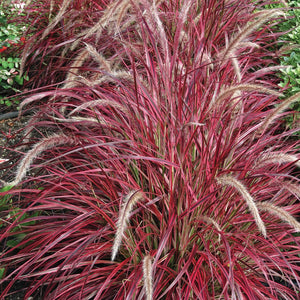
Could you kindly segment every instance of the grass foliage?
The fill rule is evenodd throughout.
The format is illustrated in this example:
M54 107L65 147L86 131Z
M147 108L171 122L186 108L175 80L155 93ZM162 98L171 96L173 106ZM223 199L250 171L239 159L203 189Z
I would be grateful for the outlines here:
M29 76L34 87L48 86L47 91L37 91L21 103L21 111L34 106L36 112L24 131L24 140L18 151L23 153L15 175L7 185L16 187L7 192L22 209L1 228L1 242L4 246L0 258L1 270L5 269L1 298L8 294L18 281L28 282L25 298L34 295L41 286L45 299L298 299L300 282L300 242L298 216L300 211L299 200L299 142L289 139L296 129L284 131L282 125L288 106L299 99L299 94L283 100L273 66L276 56L270 51L278 36L271 30L284 16L282 10L260 10L261 1L232 0L134 1L77 1L65 0L30 3L41 7L38 16L47 24L36 33L26 45L23 61L24 68L33 67L39 76ZM20 235L25 237L11 248L4 244ZM58 83L54 89L48 87Z

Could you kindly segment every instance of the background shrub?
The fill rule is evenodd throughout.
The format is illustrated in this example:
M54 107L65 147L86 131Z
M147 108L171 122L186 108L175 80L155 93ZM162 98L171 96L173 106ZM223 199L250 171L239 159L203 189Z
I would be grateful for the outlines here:
M21 7L19 8L15 7L13 3L4 1L0 5L0 90L1 88L0 96L0 105L11 106L15 100L7 97L19 93L24 81L29 77L26 75L20 76L20 64L21 60L20 55L20 50L25 42L25 37L23 36L26 26L15 23L10 23L10 20L19 13L21 16L22 12ZM0 110L3 112L5 108Z
M0 259L1 268L4 272L2 298L9 293L18 280L28 283L25 298L35 294L41 286L46 299L298 299L300 278L299 236L300 226L296 219L299 213L299 155L296 151L299 142L287 138L297 130L283 131L284 118L289 112L285 110L299 98L299 93L285 100L277 85L276 68L269 68L278 58L270 49L276 44L278 35L271 28L283 18L279 10L261 11L262 1L162 1L158 3L148 1L132 2L127 1L95 2L92 10L86 1L55 1L60 10L51 9L51 1L40 9L49 8L50 23L40 30L41 40L36 44L32 41L36 55L28 45L26 64L35 63L39 75L45 72L52 76L33 79L37 86L43 83L55 85L55 90L37 91L21 103L21 110L33 105L37 111L27 126L22 158L11 182L2 184L16 187L1 194L13 196L21 210L5 221L7 225L1 228L1 241L4 246ZM10 247L6 243L22 233L24 237L17 245ZM79 19L79 23L69 15L70 8ZM67 39L60 41L64 27ZM78 26L83 21L87 26Z
M282 77L283 81L281 84L282 88L288 84L292 87L287 94L290 95L300 92L300 67L299 63L300 55L300 51L298 46L300 45L300 3L297 1L288 1L291 8L288 12L288 19L282 23L279 27L282 32L287 32L286 34L282 35L281 39L288 41L288 46L292 46L288 52L289 55L285 55L280 62L284 65L289 66L288 68L283 70L283 75Z
M279 76L283 79L279 86L284 87L288 86L290 88L284 93L288 96L294 95L295 93L300 92L300 27L300 1L288 1L291 8L288 13L289 18L281 24L280 29L282 31L286 31L287 33L281 37L288 42L285 46L287 50L284 54L281 59L281 64L288 67L282 70L282 74ZM299 120L299 113L292 118L291 116L288 120L289 125L292 126L296 117L296 121ZM292 107L295 111L300 112L300 101L297 101Z

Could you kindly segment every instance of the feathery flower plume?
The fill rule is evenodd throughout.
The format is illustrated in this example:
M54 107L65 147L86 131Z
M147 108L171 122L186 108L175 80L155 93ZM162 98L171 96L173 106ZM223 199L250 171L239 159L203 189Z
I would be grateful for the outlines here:
M264 86L256 84L240 84L232 86L231 86L220 92L220 93L214 102L217 104L218 104L223 100L228 97L234 94L239 91L257 91L263 93L274 95L279 97L282 96L283 96L283 94L278 92L277 91L272 89L266 88Z
M231 98L235 99L234 100L232 104L235 106L235 107L233 111L234 116L235 114L241 112L242 114L242 106L243 108L242 102L239 102L240 97L241 99L242 94L241 90L238 90L234 92ZM240 68L238 59L234 56L231 58L231 62L237 78L237 82L240 84L242 77L241 69Z
M42 93L37 93L27 98L22 101L19 107L19 117L21 116L24 106L29 104L33 102L49 96L53 94L52 92L40 92Z
M223 58L224 62L225 61L232 56L235 51L240 45L241 42L245 42L243 40L250 34L264 23L269 20L273 17L285 14L281 11L277 9L272 9L274 10L268 10L260 12L259 15L258 20L252 22L246 25L230 42L227 48L224 53Z
M56 134L54 135L43 139L38 143L28 152L27 153L21 161L17 169L16 175L15 178L12 182L7 183L7 185L13 186L19 184L20 182L25 176L30 167L30 166L35 158L44 151L53 147L56 146L68 143L69 144L74 144L75 140L65 135L58 135Z
M88 86L95 86L104 83L115 82L116 80L123 79L133 82L134 80L133 76L129 72L122 70L116 70L116 66L112 69L113 62L109 61L98 52L96 48L89 44L85 43L86 46L84 50L79 53L72 64L66 78L63 88L71 88L77 86L81 84ZM103 70L105 73L102 72L94 74L92 77L87 78L80 74L79 73L79 69L88 58L92 58L97 62L99 66L99 70Z
M182 6L180 12L178 20L178 27L183 25L187 20L189 11L193 8L193 1L191 0L188 0L184 1ZM183 30L180 31L179 40L180 42L187 41L188 37L186 32Z
M144 199L144 194L140 191L135 190L128 193L126 197L124 198L122 207L119 213L119 215L117 223L117 228L112 249L112 254L111 258L113 262L114 261L121 243L124 232L127 226L127 222L129 218L129 216L133 206L139 201Z
M240 84L242 77L241 72L238 60L236 57L232 57L231 60L235 72L237 77L237 80Z
M294 162L297 167L300 167L300 162L299 158L295 155L278 152L268 152L270 153L265 153L260 156L256 161L254 166L259 168L269 164L278 164L280 165L286 163L290 163Z
M112 71L112 73L108 75L106 75L98 74L92 77L91 76L91 80L88 79L78 75L76 79L78 83L81 83L86 86L94 87L98 85L100 85L104 83L117 83L115 82L121 79L126 80L133 82L135 80L134 79L131 74L125 71Z
M283 221L287 223L291 226L298 232L300 232L300 223L286 211L282 208L270 203L266 202L261 202L256 204L258 208L264 211L268 212L273 215L278 217L279 218Z
M61 7L58 12L58 13L54 19L48 26L45 30L41 38L42 39L44 39L49 33L59 22L62 18L68 7L71 1L72 0L64 0Z
M152 271L153 273L152 266L152 260L150 255L147 255L143 260L143 269L144 285L146 293L146 299L148 300L152 300L153 296L153 284Z
M83 38L86 39L90 37L96 33L96 39L99 39L104 29L108 29L110 34L114 31L117 32L117 28L116 24L120 25L121 21L124 17L129 15L126 14L131 7L131 3L130 0L121 0L119 1L115 1L108 5L104 13L97 23L93 26L89 28L84 30L80 33L78 35L77 41L74 42L71 48L71 51L75 49Z
M281 113L285 110L294 102L300 99L300 92L299 92L294 95L290 97L285 100L267 117L264 120L261 124L261 128L259 131L260 133L264 132Z
M260 47L257 43L253 42L245 41L246 42L241 42L240 45L241 48L260 48Z
M87 122L91 122L99 124L101 124L105 125L107 123L105 119L103 118L98 117L98 118L81 117L77 116L78 117L62 118L52 117L52 119L58 121L62 123L77 123L86 121Z
M254 200L246 188L240 181L229 175L224 175L222 176L221 176L216 179L218 184L225 186L230 186L235 188L242 196L246 202L250 211L252 214L254 218L259 229L265 238L267 236L266 229L264 224L261 218L258 210Z
M200 220L201 219L207 223L207 224L211 224L219 231L221 231L221 227L219 225L215 220L210 217L206 216L200 216ZM220 233L219 235L219 239L218 239L220 243L221 237Z
M71 66L66 78L65 83L62 88L70 88L76 86L76 83L74 83L78 76L79 69L90 55L90 54L87 49L83 49L77 56L74 60Z
M253 78L257 78L261 76L265 76L268 72L272 72L271 73L275 71L282 70L288 68L288 66L284 66L280 65L278 66L274 66L262 68L252 73L253 77Z
M96 48L91 45L87 43L85 43L86 47L86 49L88 52L94 59L99 65L100 69L103 69L107 71L107 72L111 72L111 67L109 61L102 56L97 50Z
M158 11L159 2L153 1L149 1L149 3L148 4L146 0L143 4L145 4L145 9L143 13L143 16L147 22L149 27L150 28L152 32L156 33L159 37L156 42L161 46L164 59L160 61L162 70L160 71L162 72L166 72L165 76L169 76L170 66L170 48L169 50L167 35Z
M125 113L128 113L128 110L122 105L118 103L114 102L113 102L110 100L103 99L99 99L97 100L89 101L84 103L77 107L67 115L71 116L76 112L81 111L87 108L92 108L99 105L100 106L110 106L121 111Z
M54 2L55 1L51 0L50 4L49 13L49 20L51 18L54 6ZM27 3L30 3L31 0L27 0Z
M286 180L282 181L280 181L281 186L285 189L287 190L294 195L299 199L300 199L300 185Z

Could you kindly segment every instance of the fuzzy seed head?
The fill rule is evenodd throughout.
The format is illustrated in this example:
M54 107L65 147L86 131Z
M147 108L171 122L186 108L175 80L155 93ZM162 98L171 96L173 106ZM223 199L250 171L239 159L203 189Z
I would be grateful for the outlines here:
M13 186L19 184L23 178L24 178L30 167L34 159L38 157L42 152L53 147L65 144L74 144L75 140L65 135L59 135L57 134L43 139L38 143L28 152L27 153L21 161L17 169L16 175L14 180L11 182L7 183L7 185L11 185Z
M220 104L220 102L230 96L239 91L241 92L244 91L249 92L253 91L257 91L261 93L264 93L277 96L283 96L282 93L280 93L274 90L267 88L264 87L264 86L256 84L237 84L239 85L231 86L222 91L217 98L216 101L217 104Z
M260 202L262 203L257 203L257 207L261 210L268 212L273 215L279 218L283 221L287 223L292 227L294 228L296 232L300 232L300 223L285 210L282 208L275 205L271 203L265 202Z
M259 133L263 133L280 115L283 112L293 103L299 100L300 98L300 92L298 92L298 93L284 100L278 107L274 109L274 111L270 114L262 121L260 131L259 129Z
M124 199L122 207L119 213L119 215L117 223L117 228L112 249L112 254L111 258L113 262L114 261L121 243L124 232L125 231L127 226L127 222L129 218L130 213L134 205L139 201L143 200L144 198L144 194L140 191L130 191Z
M146 255L143 261L143 269L144 285L146 293L146 299L148 300L152 300L153 298L153 283L152 272L153 274L152 265L152 259L150 255Z
M246 188L240 181L233 177L229 175L224 175L222 176L217 178L218 185L219 184L225 186L229 186L233 187L240 193L247 204L249 209L253 216L259 229L265 238L267 236L266 229L264 224L260 216L258 209L254 200Z
M220 226L213 218L206 216L200 216L200 220L201 219L207 223L208 224L212 224L219 232L221 231L221 227ZM219 233L219 237L218 239L220 243L221 240L221 236Z
M296 155L288 154L280 152L268 152L270 153L265 153L260 156L257 160L255 164L255 166L259 168L271 164L279 164L279 165L287 163L294 163L298 167L300 167L300 163L299 159Z
M281 11L277 9L262 11L258 14L258 18L255 22L251 22L244 27L230 42L227 48L224 53L224 54L223 58L225 62L228 58L234 56L234 52L240 47L240 43L244 42L244 41L252 32L258 28L264 23L271 19L272 18L277 16L284 15L285 14Z

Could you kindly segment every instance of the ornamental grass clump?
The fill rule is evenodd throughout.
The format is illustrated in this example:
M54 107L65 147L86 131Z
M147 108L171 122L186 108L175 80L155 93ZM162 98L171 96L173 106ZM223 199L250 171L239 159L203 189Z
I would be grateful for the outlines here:
M261 11L258 2L249 0L233 1L133 1L120 0L107 2L95 1L97 8L91 13L89 26L80 29L76 23L72 39L53 48L63 54L66 46L74 58L61 71L66 72L64 80L53 90L37 92L22 102L21 111L33 106L36 112L27 126L25 139L18 151L24 153L16 173L6 185L15 187L8 192L20 208L17 214L6 212L5 225L1 229L2 250L0 264L3 271L1 298L11 293L19 280L26 284L25 299L42 291L44 299L299 299L300 281L299 195L299 141L290 138L297 129L285 131L282 124L289 104L300 98L300 94L283 100L274 74L276 58L271 50L277 39L271 28L285 16L280 10ZM45 40L61 27L72 28L67 12L71 1L60 1L63 10L51 19L41 36ZM22 233L22 238L15 247L6 244ZM60 72L60 62L55 72ZM54 64L47 69L56 69Z

